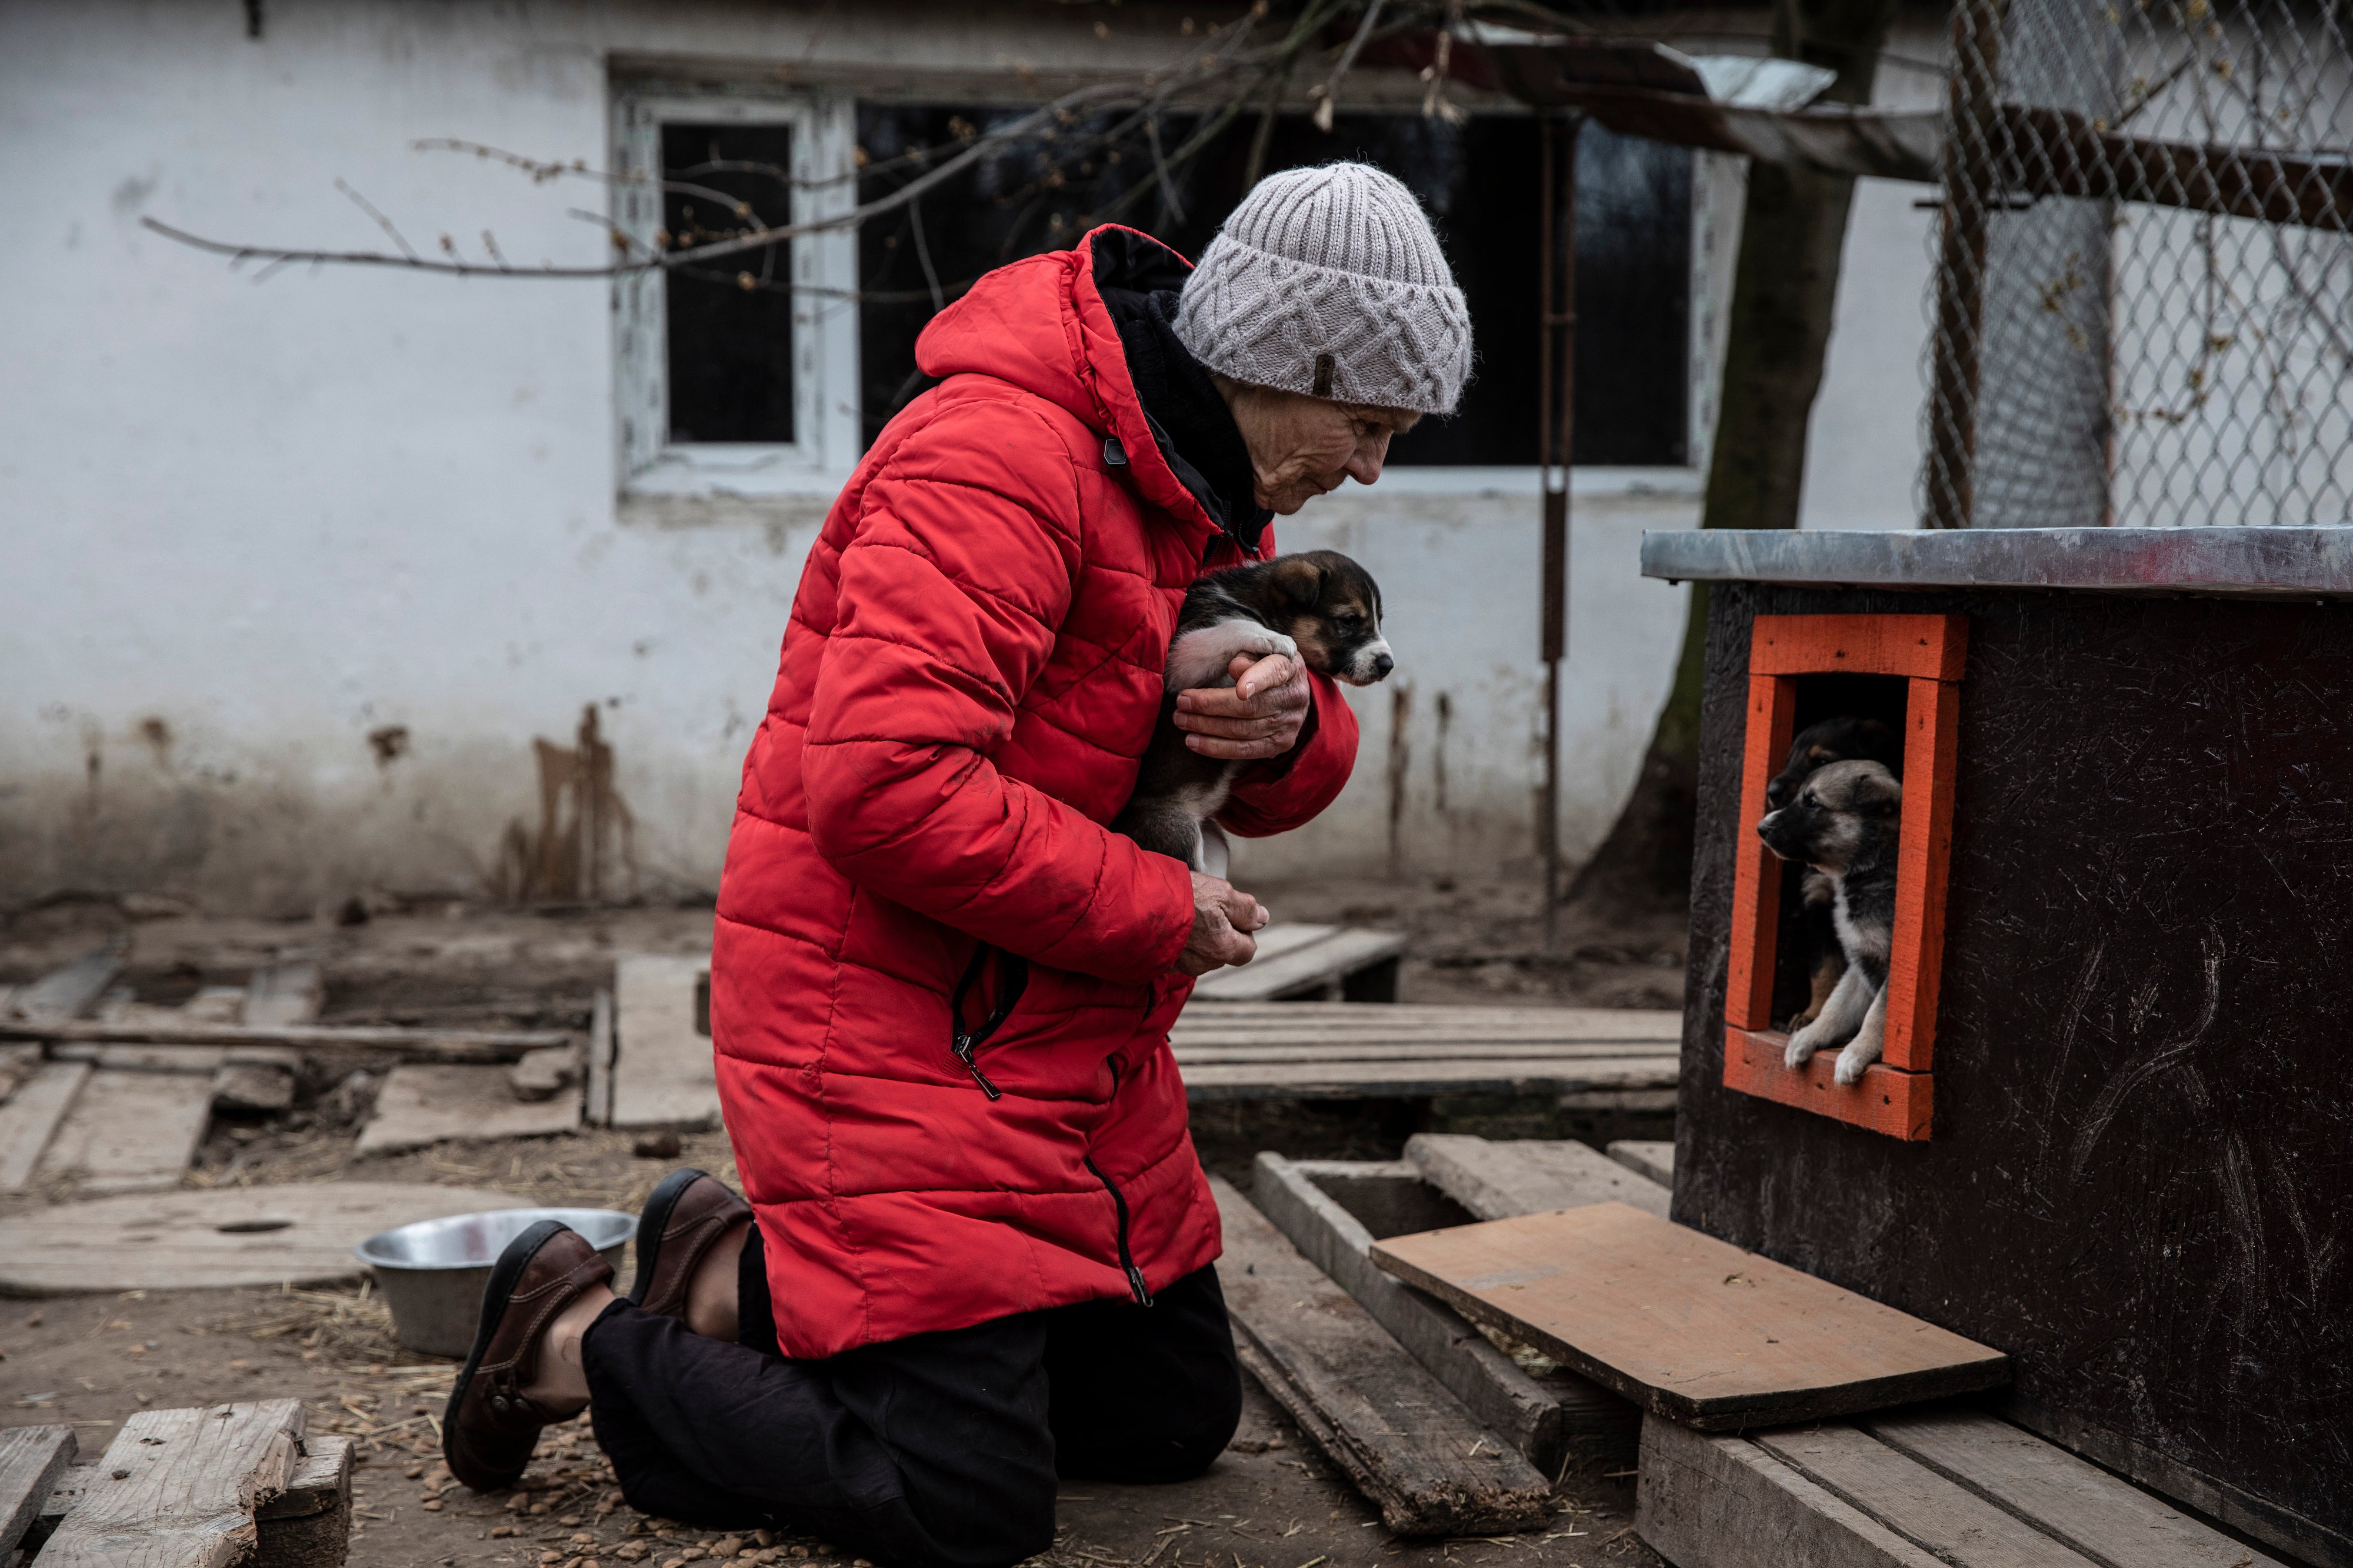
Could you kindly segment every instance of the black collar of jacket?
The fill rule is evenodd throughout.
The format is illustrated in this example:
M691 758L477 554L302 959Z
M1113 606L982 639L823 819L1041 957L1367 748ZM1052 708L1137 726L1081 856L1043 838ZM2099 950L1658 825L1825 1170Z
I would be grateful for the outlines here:
M1168 467L1218 524L1253 554L1272 513L1256 504L1249 450L1229 408L1207 371L1187 351L1171 327L1187 268L1175 253L1145 237L1127 230L1107 229L1092 237L1092 265L1096 289L1115 325L1147 426Z

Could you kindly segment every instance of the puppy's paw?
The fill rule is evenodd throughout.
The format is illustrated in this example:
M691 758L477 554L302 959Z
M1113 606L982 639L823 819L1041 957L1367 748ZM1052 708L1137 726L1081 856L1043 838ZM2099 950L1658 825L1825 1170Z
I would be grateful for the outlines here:
M1840 1086L1852 1086L1862 1079L1869 1066L1880 1058L1882 1052L1881 1041L1875 1037L1860 1037L1841 1051L1834 1070L1834 1079Z
M1788 1027L1793 1033L1814 1022L1821 1010L1819 1003L1810 1005L1792 1016L1788 1022Z
M1793 1070L1802 1068L1823 1042L1819 1039L1817 1031L1808 1027L1796 1029L1789 1037L1785 1053L1785 1066Z

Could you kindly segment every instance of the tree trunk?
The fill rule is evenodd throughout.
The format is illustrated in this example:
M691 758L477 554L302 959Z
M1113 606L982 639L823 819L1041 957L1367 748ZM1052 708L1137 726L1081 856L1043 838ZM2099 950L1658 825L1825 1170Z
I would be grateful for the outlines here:
M1704 528L1796 528L1808 429L1829 339L1853 184L1852 178L1757 161L1750 165L1731 310L1719 415L1704 503ZM1600 916L1679 912L1688 902L1694 823L1698 735L1707 588L1694 584L1673 687L1659 718L1632 795L1609 836L1571 882L1566 900ZM1774 52L1839 71L1827 100L1868 103L1871 81L1893 6L1892 0L1779 0Z

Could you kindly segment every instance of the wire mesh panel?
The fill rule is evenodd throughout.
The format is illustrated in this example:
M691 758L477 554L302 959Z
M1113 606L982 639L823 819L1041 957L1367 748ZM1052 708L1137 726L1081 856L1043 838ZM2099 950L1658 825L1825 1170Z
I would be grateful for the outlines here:
M1997 527L2353 522L2353 0L1958 0L1947 42L1950 86L1933 297L1922 507L1930 525Z

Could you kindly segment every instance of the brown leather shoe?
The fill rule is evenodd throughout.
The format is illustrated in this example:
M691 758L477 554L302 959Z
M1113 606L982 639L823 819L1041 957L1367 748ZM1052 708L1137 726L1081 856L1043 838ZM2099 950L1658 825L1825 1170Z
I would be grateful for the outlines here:
M571 1415L550 1411L521 1392L536 1377L542 1343L550 1322L591 1286L612 1279L612 1266L583 1237L556 1220L538 1221L508 1245L494 1266L486 1290L477 1337L448 1403L443 1422L443 1454L454 1478L477 1491L497 1490L511 1485L526 1468L541 1428Z
M701 1170L684 1168L671 1173L658 1185L642 1209L636 1236L637 1272L628 1298L647 1311L679 1317L685 1314L689 1284L707 1250L733 1226L754 1216L750 1205L719 1181Z

